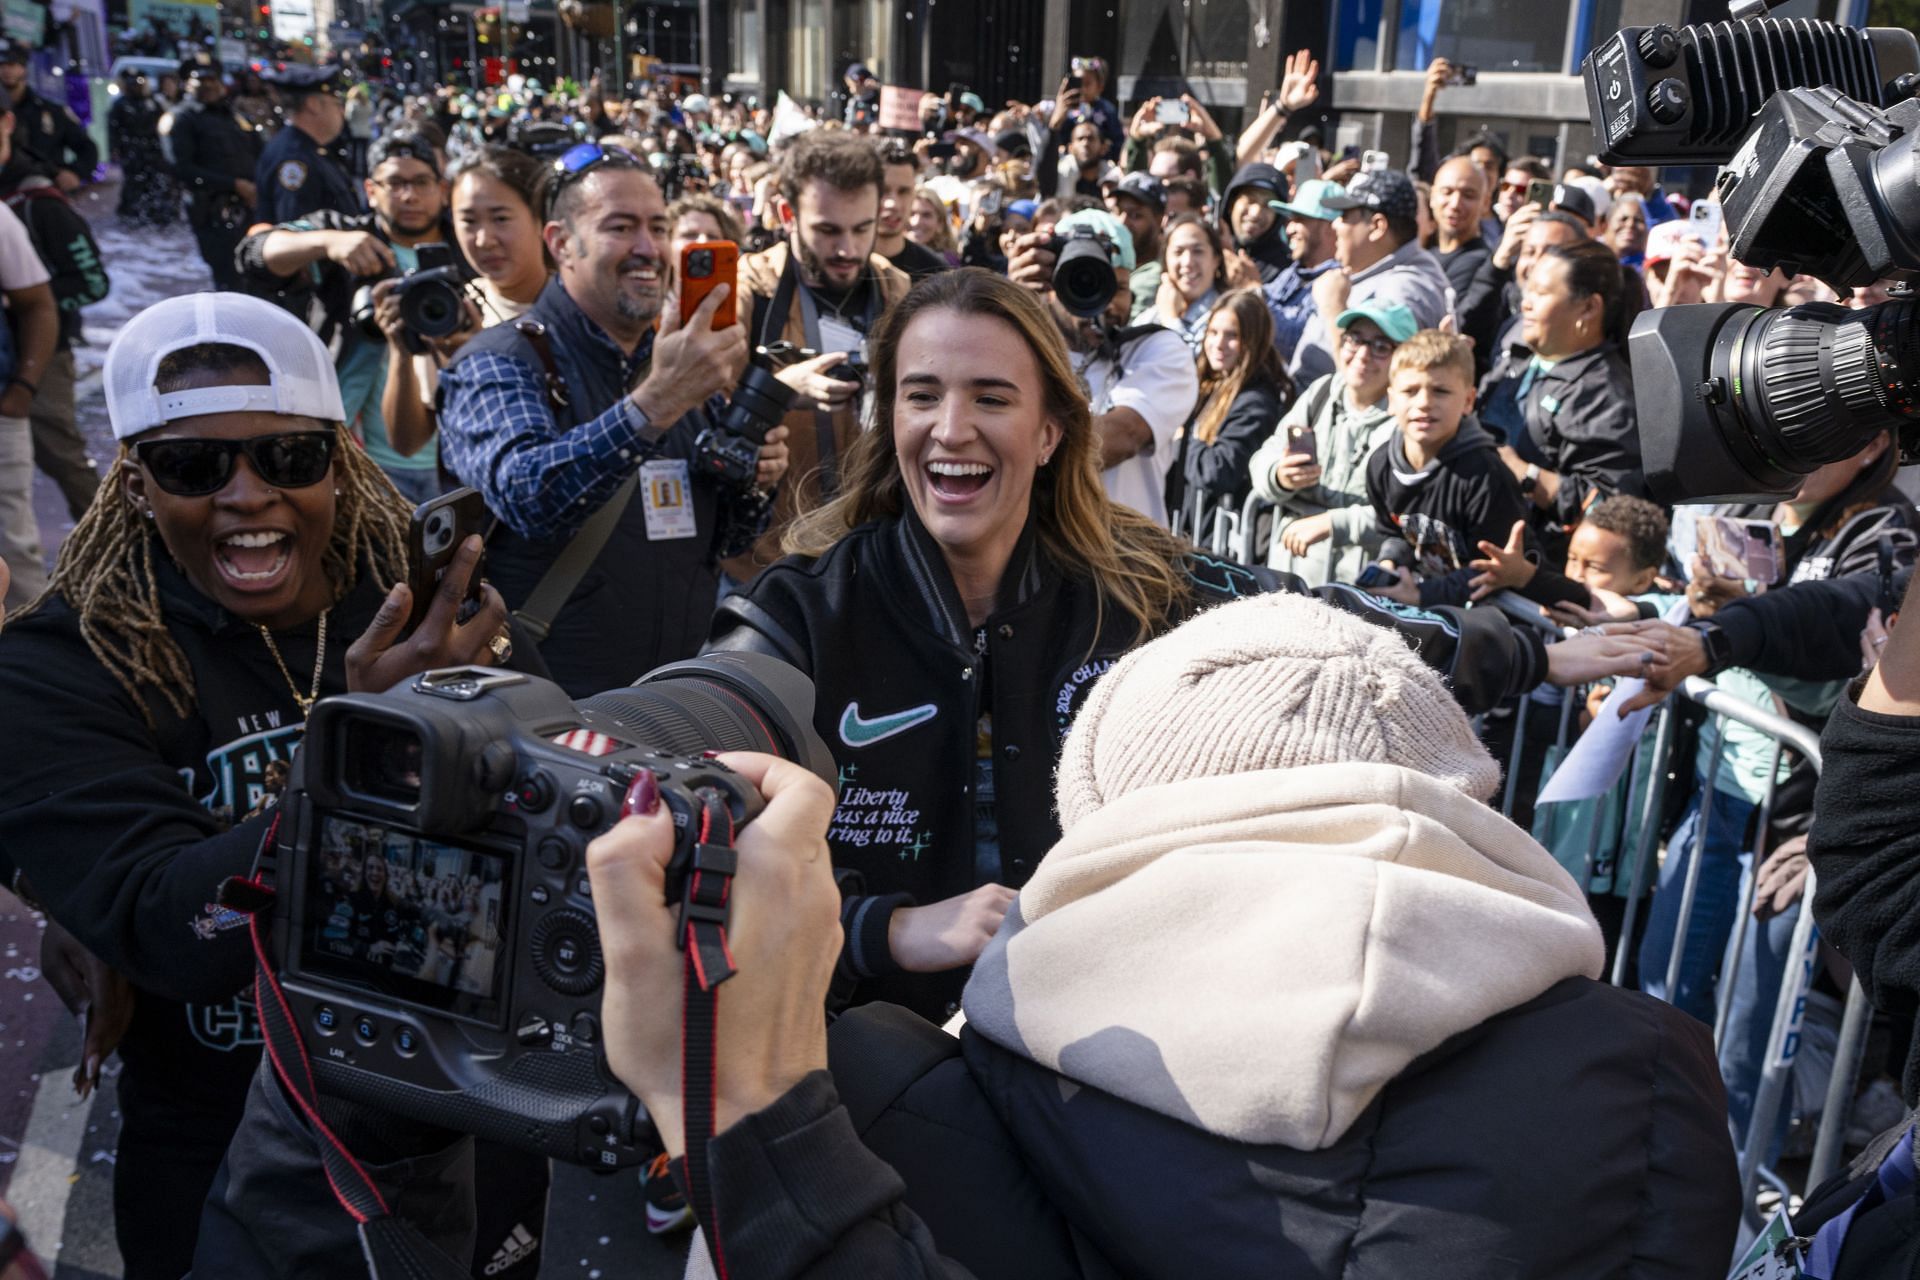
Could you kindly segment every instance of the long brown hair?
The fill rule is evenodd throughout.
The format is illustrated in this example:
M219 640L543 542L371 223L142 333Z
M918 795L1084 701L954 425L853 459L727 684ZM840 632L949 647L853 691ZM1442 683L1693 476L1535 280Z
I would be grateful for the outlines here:
M92 654L130 696L152 727L155 721L146 694L158 693L178 716L190 715L196 696L191 667L166 626L155 570L155 553L167 550L141 515L126 487L126 476L137 464L124 443L85 512L62 544L47 588L7 622L29 616L56 594L76 613L80 631ZM383 590L405 572L410 506L363 450L336 422L337 439L329 475L322 481L337 488L334 528L322 562L336 602L351 588L359 571L370 571ZM162 359L155 386L162 392L178 390L192 373L246 372L265 382L268 370L250 349L210 342L182 349Z
M1292 381L1274 343L1272 318L1261 290L1249 287L1232 291L1218 300L1207 324L1224 311L1232 314L1238 325L1241 354L1239 364L1226 374L1214 369L1203 345L1197 361L1202 405L1193 422L1192 435L1202 443L1213 443L1236 398L1248 387L1264 383L1272 385L1284 401L1292 398Z
M1016 329L1034 355L1041 375L1043 411L1062 429L1062 438L1049 463L1036 472L1031 502L1040 547L1056 567L1088 576L1097 586L1102 616L1109 600L1136 621L1138 641L1163 629L1191 592L1179 562L1190 548L1148 518L1110 501L1103 486L1090 409L1057 325L1034 293L977 267L937 274L919 284L883 317L874 335L871 360L876 410L876 426L860 435L845 457L840 497L797 518L783 538L783 551L819 557L861 523L900 517L909 506L894 439L894 401L898 383L898 347L907 328L922 314L937 311L992 317Z

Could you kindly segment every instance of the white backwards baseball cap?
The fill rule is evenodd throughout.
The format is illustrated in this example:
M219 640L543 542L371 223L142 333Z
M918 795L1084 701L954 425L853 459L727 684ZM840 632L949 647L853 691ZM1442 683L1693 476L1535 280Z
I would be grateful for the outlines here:
M332 358L318 336L296 316L265 300L233 292L204 292L166 299L141 311L120 330L108 350L103 375L108 414L115 439L124 441L173 420L212 413L257 410L340 423L346 417ZM165 393L155 390L161 360L183 348L216 343L244 348L257 354L269 372L269 385L205 387Z

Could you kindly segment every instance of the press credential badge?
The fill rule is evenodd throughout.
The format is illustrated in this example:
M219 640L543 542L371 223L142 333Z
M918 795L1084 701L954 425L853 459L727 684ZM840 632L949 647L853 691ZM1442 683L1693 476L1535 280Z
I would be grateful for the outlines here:
M650 541L690 538L696 535L695 519L690 500L688 463L683 459L655 459L644 463L641 470L641 489L647 534Z

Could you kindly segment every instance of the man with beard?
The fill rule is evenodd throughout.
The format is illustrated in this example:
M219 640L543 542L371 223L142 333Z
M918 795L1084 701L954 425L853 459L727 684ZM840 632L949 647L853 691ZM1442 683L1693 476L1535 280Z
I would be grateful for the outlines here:
M436 449L431 442L416 454L404 457L390 446L381 407L391 343L354 319L355 299L361 285L418 268L421 246L453 246L454 238L446 219L447 194L435 148L419 133L402 130L387 133L369 150L370 176L363 184L372 211L346 214L326 208L251 235L242 244L238 253L247 289L305 316L333 352L348 421L366 445L368 453L409 500L422 503L438 493Z
M718 596L718 558L742 550L765 526L773 492L787 468L784 429L769 431L753 475L733 482L702 465L702 434L714 425L709 402L736 387L747 364L747 325L713 326L726 287L714 289L683 325L676 299L662 299L668 226L664 196L647 166L624 151L583 142L560 158L542 238L558 269L528 314L470 338L441 376L439 435L449 471L480 491L499 522L488 543L488 577L534 633L550 673L573 697L625 685L661 663L694 656L705 636ZM877 168L871 144L847 135Z
M165 106L152 95L147 77L131 69L122 72L120 95L108 112L108 132L111 156L121 167L124 182L116 213L125 225L169 226L173 223L179 212L179 197L161 151L159 125L165 114Z
M906 225L920 171L920 160L908 146L897 140L887 140L879 148L883 178L876 230L875 251L914 281L948 270L947 263L941 256L907 238Z
M1341 193L1340 184L1323 179L1313 179L1302 183L1292 202L1275 201L1271 207L1284 221L1284 233L1293 257L1288 267L1262 290L1274 322L1275 347L1293 370L1299 340L1315 312L1313 293L1315 279L1336 267L1334 225L1341 214L1324 203L1326 196Z
M1168 522L1165 480L1174 460L1175 437L1198 402L1199 387L1194 358L1184 339L1169 329L1154 324L1126 327L1131 307L1130 276L1136 262L1132 235L1118 218L1104 210L1082 210L1059 221L1052 234L1063 237L1089 232L1107 248L1118 286L1106 313L1093 318L1069 312L1050 287L1056 256L1039 233L1019 237L1008 273L1013 282L1041 293L1070 350L1074 370L1086 388L1101 452L1102 480L1111 498L1164 525Z
M908 276L876 251L885 167L869 139L825 130L806 133L791 142L782 157L775 204L786 238L763 252L743 257L738 268L744 307L750 303L750 343L757 348L784 342L809 354L778 371L778 378L798 394L786 415L794 481L779 493L771 526L751 551L727 562L731 577L742 582L779 557L779 538L788 520L837 493L840 461L860 431L858 402L864 387L866 339L879 317L911 287Z
M1108 157L1109 145L1096 120L1083 115L1072 123L1065 152L1049 172L1043 168L1038 177L1042 197L1078 195L1098 199L1103 196L1105 188L1120 178L1120 170Z
M252 178L262 149L262 137L236 111L216 65L193 61L183 64L187 96L158 126L176 176L188 195L188 219L200 251L211 272L216 290L239 291L243 286L234 260L258 197Z
M1276 167L1261 162L1242 166L1230 181L1222 202L1224 227L1233 245L1250 258L1257 268L1263 285L1273 283L1294 260L1275 204L1287 199L1290 193L1287 181Z
M37 166L63 192L69 193L90 180L99 163L97 147L72 111L39 95L28 82L28 46L16 40L0 52L0 85L8 96L17 124L13 146L19 154Z
M1165 185L1146 172L1129 173L1107 193L1108 209L1124 224L1131 235L1136 266L1131 274L1130 289L1132 297L1130 317L1136 320L1153 308L1162 275L1162 221L1166 209L1167 197Z

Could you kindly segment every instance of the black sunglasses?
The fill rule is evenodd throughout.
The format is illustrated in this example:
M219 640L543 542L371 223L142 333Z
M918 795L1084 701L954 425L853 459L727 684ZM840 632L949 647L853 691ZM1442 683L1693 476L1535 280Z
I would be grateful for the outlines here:
M244 452L257 475L267 484L282 489L304 488L320 482L328 474L337 436L332 432L303 431L233 440L202 438L169 438L139 442L133 450L135 456L161 490L177 497L197 497L217 493L231 480L237 457Z
M588 142L582 142L570 148L552 163L554 177L549 186L546 203L549 218L562 190L599 168L608 167L651 171L651 167L640 157L625 147Z

